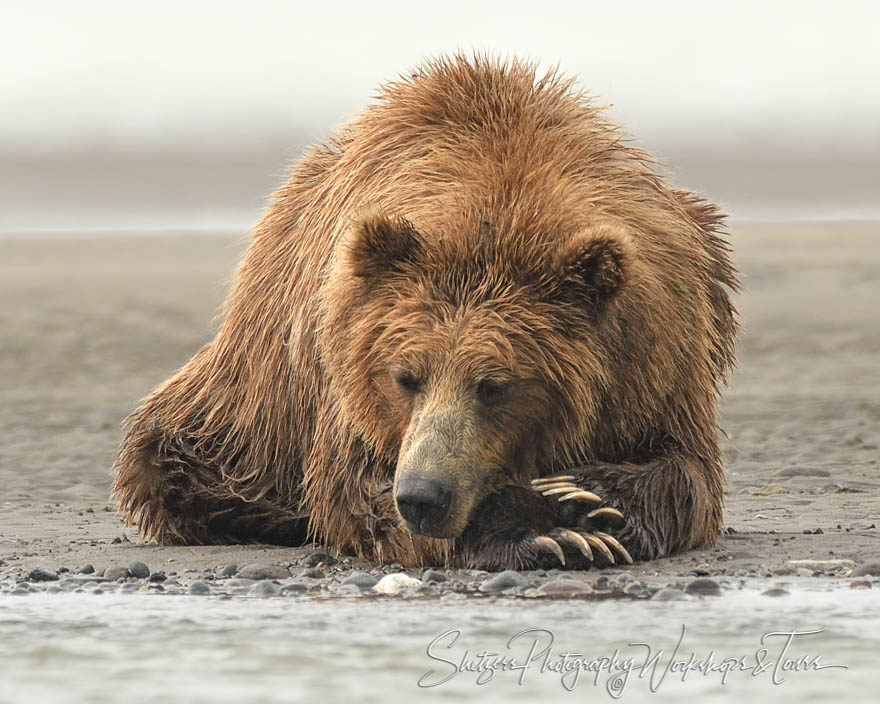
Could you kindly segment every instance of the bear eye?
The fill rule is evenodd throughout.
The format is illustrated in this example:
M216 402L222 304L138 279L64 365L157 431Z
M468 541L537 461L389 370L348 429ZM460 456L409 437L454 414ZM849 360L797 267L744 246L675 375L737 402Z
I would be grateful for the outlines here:
M487 378L479 382L477 389L477 394L480 401L486 405L493 405L498 403L505 397L510 385L508 382L502 382Z
M416 376L409 372L402 371L394 373L394 379L399 388L409 395L416 395L421 389L421 382Z

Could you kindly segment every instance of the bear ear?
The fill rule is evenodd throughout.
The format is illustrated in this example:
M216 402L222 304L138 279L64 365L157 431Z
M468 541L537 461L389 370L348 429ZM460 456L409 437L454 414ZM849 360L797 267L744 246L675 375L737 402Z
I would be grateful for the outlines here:
M360 214L355 220L347 252L348 263L351 273L358 277L368 279L380 277L389 272L401 271L404 265L415 263L423 251L422 239L408 220L398 216L389 216L377 210L372 210Z
M632 241L623 226L608 222L593 223L577 233L562 250L557 260L558 284L557 293L567 300L574 302L579 301L596 309L600 308L616 294L624 283L632 252Z

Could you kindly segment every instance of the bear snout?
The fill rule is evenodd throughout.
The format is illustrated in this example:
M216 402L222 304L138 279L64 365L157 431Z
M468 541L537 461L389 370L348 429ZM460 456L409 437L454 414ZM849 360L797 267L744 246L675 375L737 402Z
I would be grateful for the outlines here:
M420 534L437 537L444 537L437 534L446 521L450 510L452 495L451 489L440 480L418 476L402 477L397 484L396 501L399 512L408 524L411 531Z

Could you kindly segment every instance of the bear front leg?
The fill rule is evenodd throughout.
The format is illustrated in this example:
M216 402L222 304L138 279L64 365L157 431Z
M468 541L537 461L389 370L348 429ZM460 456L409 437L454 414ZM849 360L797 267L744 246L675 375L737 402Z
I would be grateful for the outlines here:
M486 569L527 569L563 566L572 569L587 569L592 565L629 564L635 560L650 560L691 548L714 543L721 525L721 498L720 465L707 466L687 457L669 455L643 465L595 464L532 480L530 487L508 486L486 498L459 541L458 553L466 565Z
M703 463L687 455L670 454L643 465L600 463L577 468L560 475L542 477L532 482L532 489L554 505L557 520L563 527L584 531L595 531L597 527L609 525L620 544L637 560L649 560L714 543L721 528L722 471L719 463ZM604 539L601 529L597 534Z
M588 524L561 515L555 496L551 501L535 488L509 485L494 493L481 503L463 535L456 540L455 552L460 563L469 567L491 570L553 568L588 569L595 564L601 566L619 563L633 563L625 547L607 532L609 520L617 524L621 519L620 511L606 507L599 512L586 510L593 514ZM582 496L568 501L578 502L583 512L586 497L592 506L603 502L598 496L571 486L568 492L579 492ZM548 485L563 486L554 478L548 478ZM575 479L574 475L563 475L565 479Z

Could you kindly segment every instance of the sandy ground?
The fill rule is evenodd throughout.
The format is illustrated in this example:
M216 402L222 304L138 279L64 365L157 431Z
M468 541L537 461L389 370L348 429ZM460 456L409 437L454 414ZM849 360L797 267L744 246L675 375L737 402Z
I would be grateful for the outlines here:
M132 530L125 534L108 499L111 460L120 437L119 423L141 398L179 366L213 334L211 322L244 244L242 238L169 236L151 237L0 239L0 569L18 572L39 564L70 567L92 562L97 569L142 560L158 569L207 568L228 563L293 562L308 551L260 546L170 548L139 544ZM791 559L849 559L859 564L880 558L880 393L880 224L814 224L733 227L733 241L746 288L738 303L746 326L739 349L740 366L722 409L728 474L725 533L717 547L631 567L635 575L674 575L697 568L718 576L756 565L765 573Z

